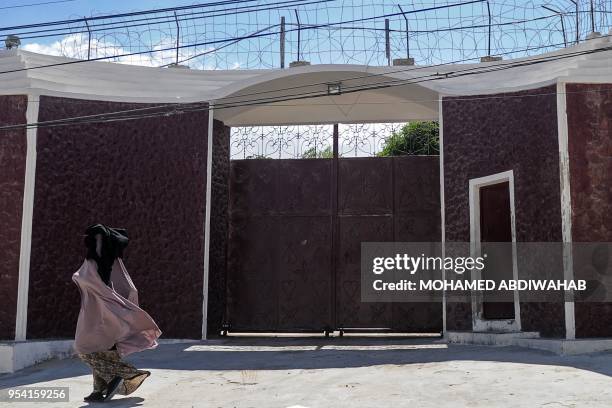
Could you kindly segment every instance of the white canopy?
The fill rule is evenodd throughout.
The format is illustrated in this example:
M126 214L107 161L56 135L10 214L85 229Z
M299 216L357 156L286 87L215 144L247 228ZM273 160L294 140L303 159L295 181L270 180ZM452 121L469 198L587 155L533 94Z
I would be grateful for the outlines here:
M451 64L436 66L411 66L377 67L354 65L315 65L283 69L249 70L197 70L145 67L96 61L74 63L73 59L37 54L20 50L0 51L0 94L29 94L112 101L160 103L208 101L215 103L215 117L230 126L286 124L392 122L438 118L438 101L442 96L488 94L534 88L555 83L560 80L583 82L612 82L612 40L607 36L572 47L534 57L477 64ZM327 92L329 84L338 84L343 92L339 95ZM548 61L535 64L539 59ZM352 89L360 92L346 93Z

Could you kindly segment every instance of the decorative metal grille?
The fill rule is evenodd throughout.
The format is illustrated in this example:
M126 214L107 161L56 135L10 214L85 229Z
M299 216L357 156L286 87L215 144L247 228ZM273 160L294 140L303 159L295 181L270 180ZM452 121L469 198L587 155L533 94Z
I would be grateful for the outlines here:
M314 125L312 126L269 126L247 127L236 127L231 129L231 158L236 159L269 158L302 158L309 154L313 157L320 157L326 149L330 149L333 142L333 125Z
M331 157L333 138L333 125L313 125L311 126L278 126L236 127L231 129L231 158L236 159L275 158L274 159ZM339 156L344 157L355 157L374 156L382 150L385 140L402 127L404 123L380 123L376 124L339 124Z
M382 150L385 140L395 132L401 129L404 123L384 123L380 124L341 124L339 127L339 151L341 155L346 157L373 156Z

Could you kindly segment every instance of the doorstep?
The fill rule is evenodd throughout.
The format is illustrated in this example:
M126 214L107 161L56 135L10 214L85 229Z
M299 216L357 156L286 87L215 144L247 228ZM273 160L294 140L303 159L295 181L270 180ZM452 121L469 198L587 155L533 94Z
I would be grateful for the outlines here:
M593 338L575 339L571 340L567 339L556 339L540 338L539 332L513 332L509 333L493 332L448 331L444 338L448 343L455 344L489 345L492 346L515 346L533 349L548 351L561 355L574 355L601 352L612 351L612 338Z
M515 341L522 339L535 339L539 338L539 332L488 332L456 331L446 331L445 338L448 343L463 344L485 345L498 346L507 346L516 345Z
M594 338L590 339L576 339L572 340L562 339L521 339L517 340L516 345L518 346L536 349L550 351L562 355L574 355L601 352L612 351L612 339L608 338Z

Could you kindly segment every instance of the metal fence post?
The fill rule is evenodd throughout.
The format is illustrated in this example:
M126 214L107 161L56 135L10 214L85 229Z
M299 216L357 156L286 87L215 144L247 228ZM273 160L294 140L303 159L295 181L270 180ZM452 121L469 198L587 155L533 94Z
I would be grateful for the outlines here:
M333 156L336 160L339 156L339 123L338 125L337 123L333 125L333 149L332 147Z
M280 66L281 68L285 68L285 39L286 35L285 24L285 17L283 16L281 17L280 30Z
M406 45L407 59L410 59L410 54L409 35L409 26L408 19L406 15L401 6L401 5L398 4L398 8L399 8L405 21L406 33Z
M488 43L487 50L488 48L487 55L490 56L491 54L491 36L492 36L491 32L491 28L492 20L490 6L489 0L486 1L487 4L488 18Z
M176 11L174 11L174 15L176 24L177 31L176 46L176 57L175 64L178 65L179 63L179 55L180 27Z
M301 61L300 56L301 36L301 25L298 12L297 9L294 9L295 14L298 26L297 35L298 33L297 44L297 61Z
M590 3L590 8L591 24L591 28L592 28L591 32L596 32L596 29L594 19L594 4L593 0L591 0Z
M567 47L567 38L565 29L564 20L562 12L554 9L545 5L541 7L556 14L560 17L562 33L563 33L564 46Z
M91 31L90 27L88 23L87 17L84 17L84 19L88 33L88 47L87 60L90 60L91 54Z
M389 19L385 19L385 54L387 59L388 65L389 66L391 66L391 60L390 39L390 24Z
M575 18L576 34L576 38L575 43L578 44L580 39L579 26L579 5L577 0L570 0L575 6Z
M567 37L564 22L563 16L560 12L559 15L561 22L561 26L563 34L564 44L565 47L567 47Z

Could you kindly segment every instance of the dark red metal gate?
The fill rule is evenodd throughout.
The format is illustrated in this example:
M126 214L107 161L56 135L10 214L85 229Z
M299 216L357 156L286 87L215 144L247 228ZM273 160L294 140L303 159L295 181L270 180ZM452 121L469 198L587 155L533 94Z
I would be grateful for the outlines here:
M381 329L416 332L437 332L442 328L442 307L440 303L361 303L360 298L360 242L377 241L440 241L439 161L437 156L405 156L389 158L316 159L276 160L265 159L232 161L230 179L230 212L227 293L226 327L234 331L278 331L352 329Z

